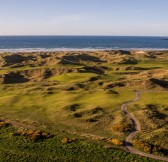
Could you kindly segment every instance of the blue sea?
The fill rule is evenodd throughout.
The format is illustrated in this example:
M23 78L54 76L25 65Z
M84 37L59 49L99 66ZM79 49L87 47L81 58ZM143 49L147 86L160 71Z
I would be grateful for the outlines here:
M125 36L0 36L0 52L9 51L60 51L64 51L68 50L72 51L81 50L168 50L168 37L147 37Z

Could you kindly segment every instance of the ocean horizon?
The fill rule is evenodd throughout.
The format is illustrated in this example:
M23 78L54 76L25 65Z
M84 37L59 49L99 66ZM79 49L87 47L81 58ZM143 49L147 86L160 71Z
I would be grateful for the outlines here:
M0 52L23 52L44 51L85 51L106 50L168 50L168 37L158 36L0 36Z

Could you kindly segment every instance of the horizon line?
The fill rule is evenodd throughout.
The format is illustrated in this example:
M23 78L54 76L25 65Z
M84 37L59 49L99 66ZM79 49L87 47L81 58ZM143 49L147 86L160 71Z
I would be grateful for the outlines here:
M78 37L79 36L86 37L84 36L88 37L86 36L100 37L168 37L168 36L164 36L160 35L161 36L157 35L53 35L55 34L52 35L48 34L50 35L43 34L45 35L38 35L40 34L34 35L36 34L29 35L25 35L19 34L21 35L0 35L0 37L3 36L7 36L5 37L12 36L74 36Z

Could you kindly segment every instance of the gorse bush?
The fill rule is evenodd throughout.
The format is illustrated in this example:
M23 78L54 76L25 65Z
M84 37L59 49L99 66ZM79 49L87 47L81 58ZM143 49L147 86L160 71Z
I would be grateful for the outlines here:
M54 136L50 134L42 131L36 131L31 129L25 130L21 130L23 129L19 130L13 135L21 135L28 139L30 139L34 141L40 140L41 139L45 139L53 137Z
M75 138L70 139L66 137L64 138L60 141L64 144L65 144L77 141L77 139Z
M124 124L117 124L112 127L113 130L115 131L124 132L128 132L132 130L132 125L130 124L126 124L122 123Z
M134 140L133 143L134 146L138 148L143 150L145 152L157 155L162 154L164 155L167 151L160 147L156 145L154 145L144 141L140 141Z
M117 139L112 139L110 140L109 141L109 142L115 145L122 146L123 145L123 141L121 141Z
M8 127L10 124L11 123L8 123L2 120L0 120L0 128L4 127Z

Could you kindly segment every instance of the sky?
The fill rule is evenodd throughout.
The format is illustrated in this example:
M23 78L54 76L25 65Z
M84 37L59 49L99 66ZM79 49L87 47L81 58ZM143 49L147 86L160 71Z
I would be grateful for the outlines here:
M168 0L0 0L0 35L94 35L127 36L168 36Z

